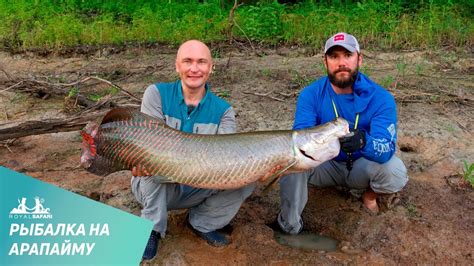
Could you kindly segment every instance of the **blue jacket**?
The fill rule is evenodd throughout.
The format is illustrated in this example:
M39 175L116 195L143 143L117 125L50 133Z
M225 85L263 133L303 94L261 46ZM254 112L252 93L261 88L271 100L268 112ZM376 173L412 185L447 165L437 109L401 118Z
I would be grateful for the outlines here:
M363 74L359 73L353 86L353 93L349 94L336 94L332 88L329 80L327 76L316 81L305 88L298 97L293 129L299 129L308 128L328 122L336 118L336 116L331 99L334 100L339 116L345 118L349 123L350 128L353 129L356 116L359 113L358 129L366 131L366 144L364 148L354 153L353 156L354 161L362 156L369 160L381 163L387 162L393 155L396 149L396 144L397 118L395 101L392 95L383 88L372 81ZM335 160L338 161L346 161L347 156L342 150Z

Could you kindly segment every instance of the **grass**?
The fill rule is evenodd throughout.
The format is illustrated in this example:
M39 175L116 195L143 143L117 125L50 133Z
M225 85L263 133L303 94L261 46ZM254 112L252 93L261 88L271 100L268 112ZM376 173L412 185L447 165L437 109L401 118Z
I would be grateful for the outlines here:
M474 187L474 163L468 164L466 160L463 161L464 166L463 171L463 179L470 184L473 189Z
M297 84L300 86L298 87L304 87L308 85L312 82L314 81L314 77L309 77L305 75L303 75L296 71L292 71L290 68L290 73L292 73L292 81Z
M215 49L211 51L211 55L213 59L218 59L222 57L221 55L221 51L217 49Z
M418 77L419 76L423 75L425 68L426 67L422 64L416 64L415 67L415 73Z
M360 67L360 72L361 72L365 75L369 77L374 73L371 72L373 72L372 68L368 65L365 65L365 64Z
M412 203L407 203L406 207L406 211L409 218L420 218L421 216L419 212L418 211L417 207Z
M261 74L266 77L270 77L272 74L271 70L267 68L264 68L260 70Z
M380 85L385 88L389 88L393 83L395 80L393 76L389 74L387 74L387 75L383 77L384 78L380 81Z
M454 133L456 131L456 127L452 124L448 122L444 123L443 122L443 126L446 131L450 133ZM432 96L431 98L430 96L430 100L434 102L435 102L439 101L439 97Z
M227 90L218 89L215 93L217 96L224 98L230 98L230 96L231 96L229 91Z
M120 90L117 88L113 86L111 86L106 89L102 91L98 92L94 92L87 95L87 98L92 101L97 102L107 95L116 95Z
M403 57L400 62L397 62L396 66L397 72L397 76L398 76L402 77L406 75L407 64L404 60Z
M440 101L440 96L438 95L433 95L429 97L430 101L436 103ZM453 126L451 125L450 125L445 128L449 131L447 132L453 132L455 131Z
M71 88L68 92L68 97L73 97L77 96L79 92L79 88L75 87Z
M305 45L321 47L328 36L340 31L347 31L357 36L363 48L402 49L420 49L450 47L472 47L474 43L474 5L473 1L450 0L410 1L403 0L391 1L300 1L296 4L281 4L276 1L266 1L247 1L236 9L234 20L237 26L232 28L234 37L241 40L270 45L289 44ZM67 0L17 0L0 0L0 47L7 49L28 49L35 48L58 49L81 45L98 45L154 42L176 44L188 39L195 38L208 42L219 42L227 40L228 17L231 8L230 1L216 0L197 1L141 0L136 1L114 0L95 1Z

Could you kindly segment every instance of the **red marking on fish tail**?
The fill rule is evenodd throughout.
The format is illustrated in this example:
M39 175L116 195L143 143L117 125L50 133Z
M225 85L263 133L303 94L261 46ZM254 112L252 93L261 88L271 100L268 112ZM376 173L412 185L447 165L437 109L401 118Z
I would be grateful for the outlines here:
M83 142L85 142L89 145L89 149L92 156L96 156L96 146L94 142L94 138L89 134L83 131L80 131L80 133L83 138Z

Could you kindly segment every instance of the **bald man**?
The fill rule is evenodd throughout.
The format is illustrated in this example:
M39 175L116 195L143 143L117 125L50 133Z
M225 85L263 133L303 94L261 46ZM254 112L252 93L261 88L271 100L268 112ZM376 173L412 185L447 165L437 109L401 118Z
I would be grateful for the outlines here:
M202 42L195 40L191 40L182 44L178 50L175 65L180 79L170 83L157 83L149 86L144 93L141 108L142 112L162 120L169 126L184 132L199 134L223 134L234 133L236 129L235 113L232 107L225 101L212 93L207 83L213 64L209 48ZM131 183L134 196L144 206L140 216L155 223L143 256L143 260L150 260L156 256L160 237L164 237L167 227L167 211L175 209L189 209L187 224L194 233L208 242L211 246L224 246L229 244L228 236L218 230L224 228L236 214L244 200L252 193L255 185L250 185L236 190L218 190L200 189L178 184L160 184L152 176L142 176L148 174L146 169L134 169Z

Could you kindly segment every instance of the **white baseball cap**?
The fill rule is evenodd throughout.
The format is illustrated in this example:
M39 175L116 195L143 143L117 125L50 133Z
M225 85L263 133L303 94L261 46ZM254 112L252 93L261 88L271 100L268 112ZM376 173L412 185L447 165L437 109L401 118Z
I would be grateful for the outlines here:
M356 38L352 35L342 32L336 34L331 37L326 41L325 46L324 53L326 54L328 50L335 46L339 46L343 47L352 53L356 52L360 53L360 49L359 44Z

